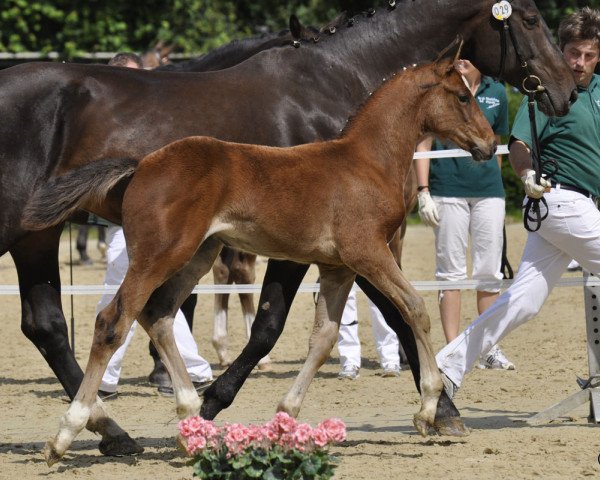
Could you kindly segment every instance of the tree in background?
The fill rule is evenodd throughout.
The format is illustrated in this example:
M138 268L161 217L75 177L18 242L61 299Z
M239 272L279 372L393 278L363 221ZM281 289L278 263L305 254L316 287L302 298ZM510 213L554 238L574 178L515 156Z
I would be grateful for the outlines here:
M295 13L305 24L322 25L344 10L354 14L372 7L386 7L385 0L292 0L285 2L278 0L126 0L3 0L0 12L0 52L57 51L65 59L70 59L83 52L143 51L160 39L169 43L174 43L180 52L191 54L203 53L231 40L268 31L278 31L287 27L290 14ZM537 4L550 27L555 31L561 18L575 9L587 5L600 9L600 0L583 1L577 0L538 0Z

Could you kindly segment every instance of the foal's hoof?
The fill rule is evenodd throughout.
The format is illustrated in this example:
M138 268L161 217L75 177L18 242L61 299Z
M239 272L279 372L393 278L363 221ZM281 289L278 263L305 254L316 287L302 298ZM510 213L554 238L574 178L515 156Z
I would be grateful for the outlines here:
M421 436L426 437L428 434L430 423L418 413L414 415L413 419L413 423L416 429L421 435Z
M60 460L62 457L55 449L52 441L48 441L45 445L42 451L44 455L47 465L50 467Z
M111 437L103 438L99 445L99 449L102 454L108 456L129 456L143 453L144 448L142 447L126 433L124 433L115 437Z
M436 431L439 435L453 436L458 437L464 437L469 435L470 433L469 429L465 425L460 417L447 417L443 418L436 419L433 426Z

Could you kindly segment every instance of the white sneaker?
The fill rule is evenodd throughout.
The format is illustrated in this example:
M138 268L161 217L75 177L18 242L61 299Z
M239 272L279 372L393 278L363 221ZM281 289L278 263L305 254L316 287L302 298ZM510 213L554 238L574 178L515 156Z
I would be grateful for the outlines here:
M400 375L401 370L400 365L396 364L387 364L383 366L383 370L382 377L386 378L395 377L399 377Z
M444 389L448 397L452 400L458 391L460 387L455 384L444 372L440 371L441 377L444 385Z
M345 379L354 380L358 378L359 376L359 367L355 365L345 365L339 373L338 376L339 379Z
M581 271L582 269L582 268L576 260L571 260L567 268L568 271L571 272Z
M481 357L479 363L478 368L483 369L513 370L515 370L515 366L503 353L496 344L487 354Z

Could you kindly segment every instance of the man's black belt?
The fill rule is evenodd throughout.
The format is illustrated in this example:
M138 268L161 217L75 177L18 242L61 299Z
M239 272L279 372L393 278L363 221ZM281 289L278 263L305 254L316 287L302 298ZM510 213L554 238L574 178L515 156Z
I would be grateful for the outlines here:
M559 183L552 181L550 186L560 189L577 192L595 201L597 197L593 194L586 190L582 188L566 184L560 183Z

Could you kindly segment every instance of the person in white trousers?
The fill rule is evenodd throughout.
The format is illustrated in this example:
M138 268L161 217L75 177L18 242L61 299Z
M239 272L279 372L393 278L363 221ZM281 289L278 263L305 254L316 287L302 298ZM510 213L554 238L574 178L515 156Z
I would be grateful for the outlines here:
M471 244L472 278L480 281L498 281L502 279L501 266L505 212L505 195L501 173L501 155L476 165L470 157L458 157L442 159L415 159L415 169L418 185L419 216L425 224L434 227L436 254L436 280L450 282L467 279L467 254L469 239ZM460 59L456 66L494 132L497 142L501 143L501 135L509 134L508 119L508 102L504 85L480 73L468 60ZM450 342L458 335L461 315L461 290L449 287L439 292L439 308L441 321L446 341ZM515 366L495 344L480 360L479 367L485 369L515 370ZM482 313L498 298L500 288L478 287L476 294L478 315ZM424 151L456 148L437 140L433 144L431 136L417 144L417 151Z
M510 288L463 332L437 354L436 360L441 370L446 392L452 398L461 385L464 377L481 354L516 328L534 318L573 258L585 269L596 275L600 274L600 212L596 206L596 198L600 193L600 77L593 73L600 59L600 11L585 7L566 18L559 26L560 47L577 83L579 97L565 117L549 117L536 110L535 121L541 148L540 161L556 160L559 169L549 180L542 177L538 183L531 161L532 140L526 98L517 114L512 131L509 159L514 170L521 178L527 196L533 199L545 198L548 214L537 231L529 232L516 278Z
M354 289L349 295L341 320L338 339L338 349L341 367L338 377L342 379L348 379L353 380L359 377L359 370L361 366L361 345L358 332L358 321L356 295ZM399 342L396 334L387 324L381 313L372 302L368 300L371 317L372 331L380 363L383 370L382 377L396 377L400 375L401 365L401 359L399 353Z
M213 378L212 371L210 365L198 352L198 348L183 314L179 309L174 320L174 334L176 343L190 377L198 390L203 390L209 385ZM117 226L110 226L107 231L107 249L106 253L107 267L104 283L105 286L120 285L125 277L129 262L126 249L125 239L122 228ZM124 342L112 356L102 379L99 395L103 398L108 398L116 396L117 388L121 373L123 358L137 327L137 322L134 322ZM105 293L97 305L96 313L103 309L114 297L114 293ZM172 395L172 389L165 387L159 387L159 393L166 395Z

